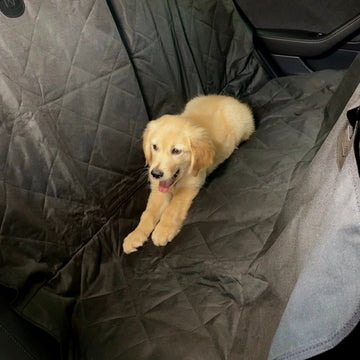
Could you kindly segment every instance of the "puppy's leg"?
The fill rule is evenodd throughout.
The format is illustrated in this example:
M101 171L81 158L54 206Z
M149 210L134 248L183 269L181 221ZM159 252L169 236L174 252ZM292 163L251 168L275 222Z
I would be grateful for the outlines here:
M199 189L189 188L185 188L178 189L174 195L170 203L162 215L160 221L153 232L152 237L153 243L157 246L164 246L174 238L180 230L184 220L191 205L192 201L198 193Z
M161 217L162 214L168 205L171 199L171 195L167 193L161 193L155 190L156 191L151 191L146 208L142 215L139 223L135 230L128 235L124 240L123 245L123 249L126 254L137 251L137 248L143 245L146 241Z

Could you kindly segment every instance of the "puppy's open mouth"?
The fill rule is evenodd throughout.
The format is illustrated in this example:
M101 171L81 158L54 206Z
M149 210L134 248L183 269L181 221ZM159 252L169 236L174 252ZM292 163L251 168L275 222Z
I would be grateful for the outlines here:
M178 169L173 176L169 179L165 181L160 181L159 184L159 191L164 193L168 192L169 188L172 186L179 174L180 170L181 169Z

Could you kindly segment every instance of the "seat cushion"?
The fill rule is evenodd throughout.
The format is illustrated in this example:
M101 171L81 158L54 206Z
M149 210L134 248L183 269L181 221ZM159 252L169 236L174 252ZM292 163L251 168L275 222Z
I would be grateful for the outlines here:
M171 2L159 0L129 1L50 1L27 2L24 15L12 22L8 18L0 22L1 86L0 169L0 283L18 292L12 306L21 316L44 329L61 343L65 358L173 359L266 358L288 298L271 293L274 284L264 275L258 276L253 267L267 248L270 236L299 170L311 161L335 122L324 110L344 74L330 71L304 76L270 80L253 46L251 32L237 13L232 1L211 0ZM177 113L191 97L204 92L232 95L249 103L253 107L257 125L256 133L210 176L192 206L183 228L174 241L164 248L157 248L149 241L137 253L127 256L121 251L123 238L135 227L146 204L149 190L141 143L142 132L149 120L166 113ZM289 298L294 283L294 278L286 289Z

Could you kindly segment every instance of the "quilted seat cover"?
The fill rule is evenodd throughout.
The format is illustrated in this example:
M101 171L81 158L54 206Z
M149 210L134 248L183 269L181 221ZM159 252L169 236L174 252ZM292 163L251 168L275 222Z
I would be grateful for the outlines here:
M60 342L64 359L208 359L299 359L324 350L342 339L356 325L357 291L360 286L342 267L347 261L337 263L335 254L356 244L358 206L354 190L356 162L352 152L341 171L336 164L336 140L347 123L345 110L360 105L352 94L358 83L359 59L335 93L343 76L341 72L325 71L304 76L270 79L253 45L251 33L230 0L137 0L111 1L26 0L23 16L11 19L0 16L0 284L14 290L13 306L20 315L47 331ZM210 176L192 206L182 230L174 240L164 248L155 247L149 240L136 254L122 254L122 240L135 227L146 204L148 193L147 176L141 144L142 132L148 121L166 113L179 113L187 101L196 94L227 94L248 102L253 108L257 124L256 133ZM349 227L343 230L343 218L335 212L344 201L352 206ZM339 277L336 287L329 277L322 283L329 267L323 257L336 261ZM349 307L345 315L335 311L343 296ZM329 313L334 315L321 322L315 320ZM356 264L360 253L354 252L352 264ZM355 286L347 292L341 290L351 283ZM305 308L308 321L301 321ZM330 235L336 237L325 247ZM335 227L329 232L329 222Z

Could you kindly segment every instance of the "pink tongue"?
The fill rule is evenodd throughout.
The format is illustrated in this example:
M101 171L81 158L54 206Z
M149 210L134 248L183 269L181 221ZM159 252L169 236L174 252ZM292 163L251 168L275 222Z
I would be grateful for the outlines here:
M164 181L160 181L159 184L159 191L165 193L168 191L172 183L172 180L171 179Z

